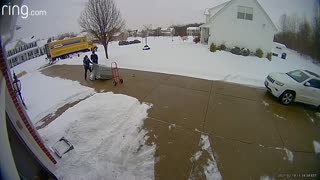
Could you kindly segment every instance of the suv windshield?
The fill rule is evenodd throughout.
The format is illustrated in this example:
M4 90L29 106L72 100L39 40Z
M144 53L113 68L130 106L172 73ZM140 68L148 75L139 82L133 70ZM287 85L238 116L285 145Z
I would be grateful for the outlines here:
M304 81L309 78L309 76L303 72L299 70L294 70L296 71L292 71L287 73L286 74L296 81L300 83Z

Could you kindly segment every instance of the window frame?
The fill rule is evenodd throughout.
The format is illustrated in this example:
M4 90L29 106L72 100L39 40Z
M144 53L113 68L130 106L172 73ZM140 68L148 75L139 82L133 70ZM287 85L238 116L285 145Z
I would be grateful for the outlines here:
M253 9L252 7L242 6L238 6L237 9L237 19L250 20L252 21L253 19Z
M310 83L310 87L318 89L320 89L320 80L313 78L312 78L306 82ZM318 81L318 85L317 87L316 83L312 83L312 81Z

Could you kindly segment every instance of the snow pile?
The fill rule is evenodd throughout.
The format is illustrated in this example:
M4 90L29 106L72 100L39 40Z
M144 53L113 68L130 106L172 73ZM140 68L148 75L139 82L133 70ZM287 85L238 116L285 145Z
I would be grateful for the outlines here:
M199 146L201 146L201 150L195 153L190 159L193 163L200 159L204 152L208 153L210 158L207 161L206 165L204 166L203 167L204 173L207 179L214 180L221 180L222 178L222 177L218 169L218 167L212 152L211 147L210 141L208 136L202 134L200 139ZM192 176L191 178L188 179L192 179Z
M315 151L316 154L320 154L320 143L314 140L313 143Z
M287 160L291 162L292 164L294 157L293 152L286 148L287 147L282 148L278 147L275 147L275 149L283 151L286 153L286 157L283 157L283 160Z
M285 150L287 156L288 162L289 160L292 164L294 156L292 152L286 148L283 149Z
M207 135L201 135L201 139L202 149L203 150L207 151L210 155L211 159L208 159L207 164L208 165L204 167L205 171L205 176L206 174L207 179L212 179L216 180L218 179L222 179L222 177L218 169L218 167L212 152L210 143L209 138Z
M275 113L274 114L277 118L286 120L286 118L279 115Z
M59 179L154 179L154 161L155 145L151 146L145 145L145 136L147 131L142 129L143 122L147 115L147 111L151 106L145 103L141 103L136 99L125 95L109 93L96 94L72 107L54 121L44 128L38 131L42 136L50 147L62 137L66 138L73 144L75 149L71 150L60 159L57 166L56 174Z
M260 180L274 180L275 178L268 176L262 176L261 175Z
M176 125L174 124L170 124L168 127L170 131L172 128L176 128Z
M67 80L59 78L55 78L49 77L44 75L39 72L35 71L36 72L29 73L25 75L20 78L22 86L22 93L25 103L27 107L27 112L32 122L35 123L37 122L47 115L56 111L60 107L66 104L82 99L95 93L94 89L80 85L79 82L75 81Z
M265 102L267 101L262 101L262 102L265 106L269 106L269 103Z
M199 151L195 153L190 160L193 162L197 161L198 159L199 161L200 156L201 158L202 152L203 151Z
M305 109L304 111L305 113L308 117L313 124L315 121L311 116Z

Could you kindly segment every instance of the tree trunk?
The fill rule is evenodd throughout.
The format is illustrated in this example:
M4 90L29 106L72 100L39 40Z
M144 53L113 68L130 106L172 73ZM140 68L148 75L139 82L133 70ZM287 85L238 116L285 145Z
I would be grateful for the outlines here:
M104 43L106 44L103 44L105 52L106 58L108 59L109 58L108 55L108 43Z

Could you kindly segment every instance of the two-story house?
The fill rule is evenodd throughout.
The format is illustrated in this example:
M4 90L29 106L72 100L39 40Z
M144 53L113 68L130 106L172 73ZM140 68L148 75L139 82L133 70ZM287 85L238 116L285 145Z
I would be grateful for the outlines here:
M10 43L6 46L6 53L8 64L9 64L11 68L23 62L42 55L46 53L45 50L44 45L46 44L46 40L42 40L40 41L33 36L32 37L26 38L21 39Z
M264 54L271 52L273 43L274 35L276 33L277 29L275 25L270 18L266 12L257 0L232 0L212 8L206 9L205 14L206 19L206 23L201 26L201 37L200 39L201 43L210 45L212 43L219 45L223 44L227 47L231 48L235 46L242 48L247 48L251 51L255 52L259 48L263 50Z

